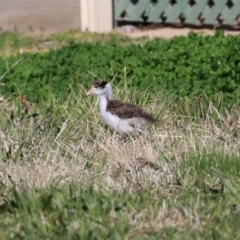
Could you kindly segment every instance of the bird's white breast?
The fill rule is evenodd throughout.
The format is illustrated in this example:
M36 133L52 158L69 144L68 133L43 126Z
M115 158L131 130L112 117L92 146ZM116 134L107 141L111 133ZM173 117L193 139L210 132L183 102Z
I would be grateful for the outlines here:
M126 133L128 132L129 133L133 131L134 131L134 126L133 128L130 124L129 126L129 121L126 119L122 119L108 111L106 111L108 102L106 98L101 96L100 99L100 112L105 121L110 127L119 132Z

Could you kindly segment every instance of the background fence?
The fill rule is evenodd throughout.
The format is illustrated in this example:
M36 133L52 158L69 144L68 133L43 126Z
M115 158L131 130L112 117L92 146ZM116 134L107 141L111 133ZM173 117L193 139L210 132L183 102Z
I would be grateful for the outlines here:
M126 21L131 22L163 23L173 24L176 23L192 24L209 25L221 24L222 25L233 25L238 24L240 13L240 0L115 0L115 21L122 22Z
M73 0L69 1L63 0L38 0L40 1L32 0L0 0L0 26L1 30L10 30L22 32L44 32L48 31L52 32L73 29L79 29L80 23L79 13L80 11L79 4L79 0Z
M0 0L0 30L4 31L7 30L23 32L32 32L49 33L77 29L85 31L102 32L106 32L111 31L113 27L112 0Z
M11 30L23 32L53 32L70 30L75 29L81 29L82 31L103 32L108 32L112 30L113 26L113 17L116 23L133 22L162 23L173 24L177 23L190 24L198 24L202 25L209 24L213 25L217 24L228 25L233 25L237 24L240 17L240 0L38 0L0 0L0 30ZM114 17L112 13L114 9Z

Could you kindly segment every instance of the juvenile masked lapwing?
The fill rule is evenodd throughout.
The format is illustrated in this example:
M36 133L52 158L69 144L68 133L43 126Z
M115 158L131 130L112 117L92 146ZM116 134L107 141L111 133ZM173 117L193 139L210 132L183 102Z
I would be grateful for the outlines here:
M130 134L136 131L143 133L146 137L146 132L143 128L151 124L155 121L154 117L148 113L138 106L128 103L123 102L119 100L113 98L112 93L112 87L111 83L109 83L103 80L96 80L93 84L91 88L87 93L88 96L93 94L99 96L99 102L100 112L103 118L108 125L113 129L120 134Z

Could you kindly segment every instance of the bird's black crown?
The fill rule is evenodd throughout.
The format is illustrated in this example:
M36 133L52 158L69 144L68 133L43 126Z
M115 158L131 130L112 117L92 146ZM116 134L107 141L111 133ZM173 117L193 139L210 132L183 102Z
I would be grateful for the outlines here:
M93 86L96 88L101 88L102 89L106 86L107 82L104 80L99 79L95 81L94 80Z

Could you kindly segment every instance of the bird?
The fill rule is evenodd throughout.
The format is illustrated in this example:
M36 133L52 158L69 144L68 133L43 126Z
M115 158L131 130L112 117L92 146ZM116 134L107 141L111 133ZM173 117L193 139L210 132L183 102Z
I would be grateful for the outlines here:
M92 86L86 95L97 95L99 98L99 103L100 113L107 124L120 135L129 135L136 131L141 133L146 136L147 132L143 129L146 127L154 123L155 121L154 117L149 113L145 111L139 106L124 102L113 98L113 92L111 83L100 79L98 79L93 82Z

